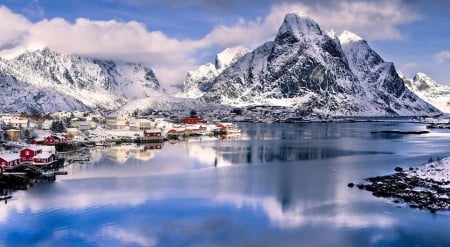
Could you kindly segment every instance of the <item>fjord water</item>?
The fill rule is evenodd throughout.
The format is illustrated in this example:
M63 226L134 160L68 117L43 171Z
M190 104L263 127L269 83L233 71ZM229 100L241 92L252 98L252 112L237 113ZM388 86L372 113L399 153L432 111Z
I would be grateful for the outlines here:
M13 199L0 206L0 246L441 246L450 245L450 215L442 212L434 214L394 203L387 199L373 197L369 192L347 187L348 182L360 183L367 177L392 173L396 166L408 167L421 165L431 158L450 156L450 132L440 129L424 135L407 135L374 133L370 131L393 130L424 130L424 124L389 122L366 122L362 123L239 124L243 131L239 138L233 137L226 140L197 139L176 143L165 143L162 148L125 146L91 150L89 163L71 165L66 168L68 175L59 177L52 183L39 183L25 191L13 191Z

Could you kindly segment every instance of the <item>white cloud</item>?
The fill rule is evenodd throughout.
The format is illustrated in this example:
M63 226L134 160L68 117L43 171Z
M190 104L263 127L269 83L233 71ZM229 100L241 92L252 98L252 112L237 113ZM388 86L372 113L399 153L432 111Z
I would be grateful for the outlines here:
M0 23L0 50L7 49L15 46L21 44L27 35L27 31L32 24L24 17L16 14L12 12L7 8L3 6L0 6L0 19L2 20Z
M447 60L450 60L450 51L443 51L439 53L434 56L435 61L439 63L443 63Z
M100 58L143 62L155 68L155 73L163 84L182 83L188 69L192 69L198 65L195 55L204 53L212 48L224 48L236 45L242 45L253 48L265 42L273 39L286 13L295 12L309 15L314 19L325 29L333 28L338 31L350 30L368 39L401 39L402 36L396 25L415 21L421 17L413 10L405 8L399 1L389 1L383 2L341 2L334 4L309 5L296 3L289 3L274 5L268 14L251 20L241 18L235 25L222 25L214 27L209 33L199 40L181 40L169 37L160 31L148 31L144 24L135 21L121 22L113 20L107 21L97 21L81 18L72 23L60 18L46 19L33 23L23 16L13 13L4 6L0 7L0 33L0 56L12 56L22 52L27 49L31 50L46 47L59 52L72 53Z
M314 19L324 28L329 29L333 28L337 31L349 30L369 40L396 40L404 38L398 28L399 25L419 20L421 17L419 13L408 5L404 5L401 1L373 1L363 2L355 1L347 2L339 2L336 6L324 7L321 6L307 9L307 13Z

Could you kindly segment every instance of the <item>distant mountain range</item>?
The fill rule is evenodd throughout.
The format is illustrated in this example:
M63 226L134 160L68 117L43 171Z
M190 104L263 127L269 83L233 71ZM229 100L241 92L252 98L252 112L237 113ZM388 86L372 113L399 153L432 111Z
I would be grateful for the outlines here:
M440 113L437 109L419 98L406 87L404 81L399 77L393 64L384 61L375 51L371 49L367 42L355 34L349 32L345 32L338 36L334 32L323 32L318 24L311 19L294 14L287 14L274 40L266 43L252 51L237 57L236 62L230 64L221 72L211 73L213 67L209 65L204 66L195 71L189 72L185 84L184 93L189 96L198 95L204 102L215 102L240 106L252 104L259 104L282 105L294 107L310 113L325 115L420 115Z
M412 80L401 79L393 64L384 61L361 37L349 32L344 32L338 36L333 32L325 32L312 19L294 14L287 14L274 40L265 43L252 51L243 47L229 48L218 54L215 62L201 66L196 70L188 72L184 84L182 97L175 98L165 93L152 69L137 63L127 63L102 60L69 54L61 54L48 49L26 52L12 59L0 59L0 112L44 112L86 110L109 110L142 108L179 108L187 105L198 108L220 107L220 105L237 106L258 105L263 104L293 107L307 113L315 113L323 115L368 116L427 115L440 113L440 111L414 94L411 90L441 109L448 105L435 95L443 95L450 91L418 76Z
M437 108L441 111L446 113L450 113L450 86L442 85L433 80L424 73L417 73L412 80L405 77L403 77L406 86L417 95L424 100Z
M0 59L0 85L2 89L0 101L0 111L9 112L45 112L96 109L110 110L116 109L131 100L146 97L155 92L160 92L161 88L157 78L151 69L140 64L130 63L123 63L87 58L69 54L60 54L47 49L27 52L11 60Z

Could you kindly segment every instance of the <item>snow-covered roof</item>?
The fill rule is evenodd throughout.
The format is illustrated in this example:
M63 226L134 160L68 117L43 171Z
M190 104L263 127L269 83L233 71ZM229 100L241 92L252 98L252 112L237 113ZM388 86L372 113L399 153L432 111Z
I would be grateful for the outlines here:
M9 162L20 159L20 157L18 153L0 153L0 158L8 162Z
M153 129L149 130L145 130L145 133L161 133L161 130L157 129Z
M25 147L21 150L28 149L35 151L41 151L43 146L27 146Z
M40 153L33 157L35 158L42 159L46 159L50 158L53 154L52 153L42 152L44 153Z
M153 121L146 119L133 119L129 120L129 122L130 126L132 124L138 124L144 122L150 123Z

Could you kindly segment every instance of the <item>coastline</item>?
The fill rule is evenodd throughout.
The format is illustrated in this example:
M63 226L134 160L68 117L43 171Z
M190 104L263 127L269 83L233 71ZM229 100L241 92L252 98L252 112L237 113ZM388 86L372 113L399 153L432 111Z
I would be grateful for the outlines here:
M433 213L440 211L450 211L450 156L442 159L438 158L434 161L431 160L427 163L419 167L413 168L411 167L406 170L400 167L395 168L396 173L388 175L372 177L365 179L365 183L356 184L356 187L370 192L377 197L390 198L395 204L406 203L411 208L415 208L427 210ZM354 183L349 183L348 186L353 187Z

